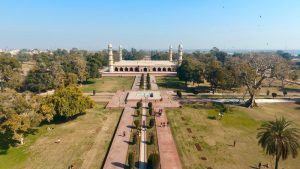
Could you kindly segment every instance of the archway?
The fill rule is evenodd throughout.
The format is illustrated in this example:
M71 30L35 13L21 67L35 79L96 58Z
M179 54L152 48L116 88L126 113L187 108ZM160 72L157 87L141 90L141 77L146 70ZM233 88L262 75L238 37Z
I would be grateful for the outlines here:
M133 70L132 66L130 69L131 73Z
M153 71L156 71L156 68L153 68Z
M135 69L135 72L139 72L139 68L137 66Z
M164 73L166 70L166 68L163 68Z
M123 68L121 66L120 71L123 71Z
M144 68L143 71L146 72L149 70L146 68Z
M125 71L128 72L128 68L126 66Z
M168 71L171 72L171 68L168 68Z
M118 72L118 68L116 66L115 71Z
M158 71L161 72L161 68L158 68Z

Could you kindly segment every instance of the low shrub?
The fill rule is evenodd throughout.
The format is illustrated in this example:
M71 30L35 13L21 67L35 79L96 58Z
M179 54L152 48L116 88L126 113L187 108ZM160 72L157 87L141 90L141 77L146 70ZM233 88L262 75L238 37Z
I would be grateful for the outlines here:
M159 154L155 153L154 153L150 155L148 159L147 169L159 169L160 165L160 158Z
M137 109L140 109L142 106L142 102L140 100L139 103L138 101L136 105Z
M182 98L182 92L179 90L177 90L176 93L179 98Z
M277 93L272 93L272 97L274 98L277 97Z
M149 127L152 128L155 124L155 119L153 118L151 118L149 122Z
M130 152L128 156L128 164L130 169L134 169L134 156L133 152Z

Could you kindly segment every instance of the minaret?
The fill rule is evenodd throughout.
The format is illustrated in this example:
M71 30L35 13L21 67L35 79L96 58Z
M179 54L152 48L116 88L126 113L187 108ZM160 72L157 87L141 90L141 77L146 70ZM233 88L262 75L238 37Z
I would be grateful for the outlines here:
M172 62L172 46L170 44L169 49L169 61Z
M179 57L178 60L178 64L181 64L182 63L182 59L183 53L182 48L183 48L181 44L179 44L178 49L178 53Z
M122 55L122 46L120 44L119 49L119 61L122 61L123 60Z
M108 50L109 62L108 67L109 65L109 72L113 72L114 71L113 66L113 55L112 46L110 43L108 46Z

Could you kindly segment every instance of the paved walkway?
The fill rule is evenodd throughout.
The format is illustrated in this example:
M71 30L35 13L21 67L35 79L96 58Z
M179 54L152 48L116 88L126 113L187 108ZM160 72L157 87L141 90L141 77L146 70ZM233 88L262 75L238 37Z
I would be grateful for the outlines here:
M151 89L152 90L159 90L158 86L156 82L155 76L151 75L150 75Z
M163 122L167 123L167 118L165 114L165 111L163 111L162 116L158 117L155 117L157 133L157 135L159 150L161 165L161 169L182 169L182 165L176 148L176 145L172 136L172 133L170 128L168 127L170 126L160 127L162 121Z
M135 78L134 82L132 86L132 89L130 90L134 91L138 91L140 88L140 81L141 77L142 76L138 75L136 76L135 77Z
M128 148L128 144L130 141L130 127L132 124L133 119L134 109L127 107L124 110L119 124L115 135L111 146L103 169L113 169L126 168L126 161ZM123 136L123 131L125 131L125 136Z
M143 103L142 114L142 128L141 135L140 150L140 154L139 169L146 169L147 157L147 141L146 126L147 128L146 123L146 109L145 107L146 105L147 104ZM143 122L145 122L145 125L143 125Z

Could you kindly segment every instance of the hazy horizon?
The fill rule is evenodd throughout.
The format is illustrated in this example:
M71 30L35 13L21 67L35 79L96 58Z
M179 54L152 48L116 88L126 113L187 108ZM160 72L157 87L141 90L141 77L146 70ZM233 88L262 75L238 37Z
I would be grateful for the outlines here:
M263 1L255 0L240 1L236 0L225 1L221 0L213 1L165 1L151 0L140 1L136 0L126 1L70 1L47 0L43 1L33 0L24 1L13 0L1 2L0 18L1 22L0 33L0 49L49 49L64 48L68 49L75 48L98 51L107 48L107 43L112 43L116 50L120 44L127 49L134 48L138 49L161 50L168 49L169 45L173 45L173 50L177 50L178 43L182 43L185 50L202 50L214 47L224 50L300 50L300 28L298 7L300 6L300 1L292 0L285 2L278 0L267 0Z

